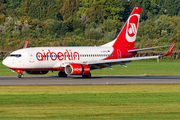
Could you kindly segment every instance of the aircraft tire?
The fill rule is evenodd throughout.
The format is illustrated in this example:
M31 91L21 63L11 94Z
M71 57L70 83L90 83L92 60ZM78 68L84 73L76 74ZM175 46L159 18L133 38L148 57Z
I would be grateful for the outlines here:
M65 72L61 71L58 73L59 78L60 77L67 77L67 74Z
M91 73L84 75L81 76L84 78L91 78Z
M19 74L18 77L19 78L23 78L25 76L23 74Z

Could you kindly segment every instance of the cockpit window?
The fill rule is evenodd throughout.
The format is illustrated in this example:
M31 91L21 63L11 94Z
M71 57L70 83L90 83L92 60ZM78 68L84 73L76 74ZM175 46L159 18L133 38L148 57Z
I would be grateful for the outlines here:
M10 54L9 57L18 57L16 58L23 56L20 54Z

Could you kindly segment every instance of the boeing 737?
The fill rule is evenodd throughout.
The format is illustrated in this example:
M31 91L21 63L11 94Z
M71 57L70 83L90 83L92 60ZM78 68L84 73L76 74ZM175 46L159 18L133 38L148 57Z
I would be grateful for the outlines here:
M45 74L49 71L59 71L58 76L61 77L67 77L67 75L81 75L85 78L90 78L91 75L90 71L96 69L101 69L105 67L112 69L111 65L115 65L119 64L127 68L126 64L134 60L151 59L169 55L171 54L176 42L174 42L166 54L162 55L154 56L134 57L138 51L148 50L158 48L166 47L168 46L163 46L148 48L140 49L134 48L137 33L140 17L141 7L135 7L126 22L116 39L108 43L101 46L81 47L38 47L28 48L28 39L26 42L23 49L20 49L13 52L7 57L3 61L2 63L9 68L14 72L18 73L19 78L25 77L23 75L23 71L29 74Z

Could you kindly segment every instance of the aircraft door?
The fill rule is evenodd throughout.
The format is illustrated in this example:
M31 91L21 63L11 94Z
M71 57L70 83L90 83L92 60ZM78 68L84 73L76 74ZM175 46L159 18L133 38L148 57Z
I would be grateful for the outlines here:
M34 61L34 56L32 51L28 51L29 57L29 61L30 63L34 63L35 59Z
M118 48L117 50L117 58L120 59L121 57L121 52Z

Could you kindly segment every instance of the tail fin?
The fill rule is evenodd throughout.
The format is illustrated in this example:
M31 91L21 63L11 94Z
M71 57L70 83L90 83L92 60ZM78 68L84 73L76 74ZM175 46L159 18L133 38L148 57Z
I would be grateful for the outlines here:
M102 46L111 46L115 47L128 48L134 48L136 38L138 27L139 21L140 19L141 7L135 7L129 17L121 31L115 40L111 42L104 45Z

